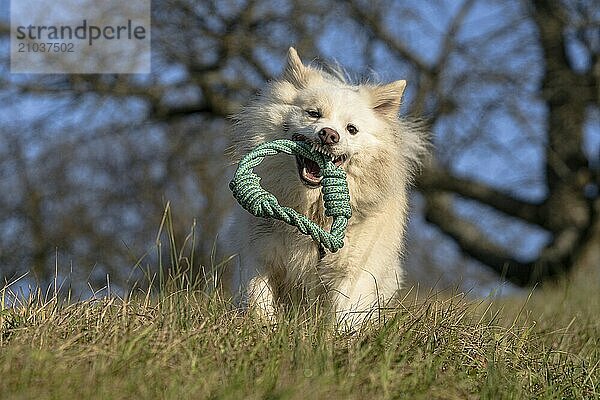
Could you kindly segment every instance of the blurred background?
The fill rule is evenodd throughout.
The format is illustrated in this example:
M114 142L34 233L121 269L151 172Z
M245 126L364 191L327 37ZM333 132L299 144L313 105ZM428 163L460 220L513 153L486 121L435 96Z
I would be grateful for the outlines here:
M125 291L144 275L158 270L160 250L173 245L165 235L167 224L180 248L185 248L189 267L197 271L216 264L214 249L218 233L235 203L226 187L233 171L222 154L228 145L227 116L235 112L269 80L280 74L289 45L296 46L304 62L319 59L338 61L353 77L374 76L383 81L408 80L402 115L424 117L432 132L433 156L422 169L415 186L406 258L409 282L425 286L456 287L482 296L500 288L503 292L567 277L576 272L600 270L600 3L596 0L469 0L337 1L315 0L238 1L164 0L152 3L152 73L148 75L30 75L9 73L9 0L1 0L0 37L2 60L0 67L0 280L6 283L28 272L24 281L46 286L58 275L84 290L101 290L110 275L111 285ZM169 203L169 220L162 218Z

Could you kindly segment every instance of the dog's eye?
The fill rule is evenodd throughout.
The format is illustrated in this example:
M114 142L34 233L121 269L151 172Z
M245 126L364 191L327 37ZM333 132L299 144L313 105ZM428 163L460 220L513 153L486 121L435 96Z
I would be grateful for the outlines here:
M308 110L306 110L307 115L312 118L316 118L317 119L322 117L322 115L318 110L310 109Z
M354 135L358 133L358 129L353 125L352 124L348 124L346 128L348 132L352 135Z

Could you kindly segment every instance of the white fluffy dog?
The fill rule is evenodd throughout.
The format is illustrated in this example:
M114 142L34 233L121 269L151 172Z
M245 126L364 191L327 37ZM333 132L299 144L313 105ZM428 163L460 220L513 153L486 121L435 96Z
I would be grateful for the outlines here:
M272 321L281 305L325 304L332 309L341 324L355 328L394 297L402 282L401 256L408 209L407 189L420 156L425 152L424 138L418 127L399 118L399 109L406 82L402 80L383 85L365 83L357 85L348 83L342 74L332 69L303 65L294 47L290 48L286 67L281 79L269 83L262 93L234 117L232 153L236 161L260 143L284 138L321 145L339 167L346 171L353 214L347 229L343 248L335 253L326 252L308 236L277 220L257 218L238 207L229 234L234 250L239 256L239 263L230 269L229 279L233 293L239 294L241 302ZM320 185L320 169L314 162L300 157L279 155L267 158L256 169L264 188L274 194L282 205L291 207L328 229L332 220L325 216Z

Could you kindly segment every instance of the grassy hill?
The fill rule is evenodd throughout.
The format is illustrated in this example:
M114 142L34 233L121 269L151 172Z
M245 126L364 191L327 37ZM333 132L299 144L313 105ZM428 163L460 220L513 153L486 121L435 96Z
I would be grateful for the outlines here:
M40 291L24 296L13 293L9 287L0 290L3 301L0 313L0 398L5 399L69 399L73 398L148 399L225 398L338 399L393 398L423 399L600 398L600 309L599 280L582 278L532 292L530 297L474 301L459 294L441 293L417 294L409 290L399 309L383 311L380 325L353 335L336 333L318 318L306 318L301 315L283 317L278 327L266 327L239 313L217 298L195 290L184 284L170 285L155 297L140 292L129 299L106 298L75 302L60 301L56 295L44 295Z

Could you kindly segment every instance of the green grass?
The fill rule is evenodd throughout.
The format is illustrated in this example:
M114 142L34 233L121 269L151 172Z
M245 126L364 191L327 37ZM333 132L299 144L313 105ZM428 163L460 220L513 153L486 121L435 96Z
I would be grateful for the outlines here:
M75 302L60 301L56 295L43 295L40 291L24 296L12 292L10 286L0 291L3 300L0 313L0 395L1 399L142 398L204 398L359 399L372 398L447 399L600 398L600 302L597 280L581 279L574 283L558 285L534 292L530 298L501 299L494 302L468 300L464 296L441 293L418 297L409 292L398 310L385 310L386 322L354 335L336 333L317 317L284 316L277 327L266 327L246 315L241 315L216 296L207 294L181 282L167 285L159 295L135 294L128 299L106 298Z

